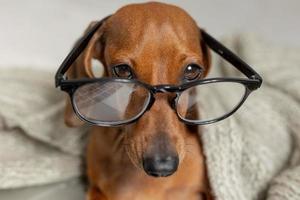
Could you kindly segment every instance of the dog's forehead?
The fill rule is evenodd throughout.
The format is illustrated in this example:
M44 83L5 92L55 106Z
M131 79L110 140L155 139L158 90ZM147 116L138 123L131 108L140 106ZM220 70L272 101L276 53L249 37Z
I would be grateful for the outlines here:
M110 56L110 62L115 63L122 62L128 58L135 62L134 69L139 76L143 76L149 82L157 84L161 79L170 82L177 82L177 78L183 64L183 60L191 54L195 55L196 59L200 60L201 52L199 37L199 30L193 19L184 11L177 7L159 3L149 3L127 6L119 10L108 20L107 27L105 31L106 46Z
M136 4L132 4L124 7L118 10L108 21L106 31L108 39L115 43L119 43L123 45L129 45L136 42L138 39L142 39L147 36L152 36L153 40L158 38L167 39L163 37L167 37L172 35L176 35L178 39L182 40L181 42L187 41L189 40L195 42L195 40L198 36L199 31L197 26L194 20L182 9L178 7L171 5L160 3L153 3Z

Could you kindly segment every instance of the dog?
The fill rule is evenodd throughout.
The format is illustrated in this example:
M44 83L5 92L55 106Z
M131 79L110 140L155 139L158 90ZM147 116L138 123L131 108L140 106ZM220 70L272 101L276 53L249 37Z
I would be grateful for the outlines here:
M199 136L200 128L195 126L189 126L179 121L178 117L170 105L171 94L159 93L154 96L156 100L151 108L135 123L119 127L105 127L93 126L89 134L87 149L87 173L89 181L89 186L87 196L87 200L186 200L213 199L209 184L206 166L201 141ZM93 37L84 51L79 57L68 72L68 77L76 79L84 77L95 78L92 68L92 60L97 60L104 65L104 76L117 76L125 78L133 72L138 79L151 85L168 84L177 85L181 83L186 76L193 76L193 73L202 73L196 78L202 78L208 75L210 67L210 54L208 48L202 40L199 28L194 20L182 9L172 5L154 2L139 4L131 4L120 9L106 19ZM65 113L65 122L68 126L75 127L85 124L75 116L69 99L68 98ZM195 65L201 66L202 72L186 71L187 67ZM117 75L111 69L117 66L119 67ZM92 22L87 31L96 23Z

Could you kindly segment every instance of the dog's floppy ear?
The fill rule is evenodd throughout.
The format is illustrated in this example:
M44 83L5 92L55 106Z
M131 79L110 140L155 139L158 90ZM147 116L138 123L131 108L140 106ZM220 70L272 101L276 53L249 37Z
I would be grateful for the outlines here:
M203 63L205 68L206 68L205 72L205 76L207 76L210 70L211 66L211 53L209 49L209 48L203 39L202 35L202 31L199 27L200 33L200 44L203 56Z
M67 72L67 76L69 80L87 77L91 78L104 76L106 67L105 66L103 51L104 51L103 35L104 31L104 22L102 25L93 36L85 49L70 68ZM66 125L73 127L79 126L85 123L77 117L73 110L70 98L67 97L64 117ZM84 33L86 33L97 23L92 21Z

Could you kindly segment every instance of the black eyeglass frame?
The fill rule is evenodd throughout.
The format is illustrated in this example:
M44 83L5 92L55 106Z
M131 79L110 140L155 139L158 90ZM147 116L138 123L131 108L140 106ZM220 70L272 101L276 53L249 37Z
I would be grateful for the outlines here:
M156 93L175 92L176 96L173 100L172 107L175 111L180 121L190 125L202 125L214 123L222 120L230 116L240 108L252 91L258 89L262 83L262 78L257 72L241 59L202 29L200 29L200 33L204 42L211 49L234 66L237 69L245 75L249 79L243 78L213 78L205 79L184 83L178 86L172 85L159 85L153 86L135 79L114 78L110 77L96 78L84 78L72 80L68 80L65 74L74 62L86 47L94 34L108 17L98 22L82 37L64 60L57 71L55 77L55 86L68 93L71 99L74 112L76 113L79 118L91 124L95 125L111 127L123 125L135 122L148 110L151 108L155 100L154 96ZM138 115L128 120L117 122L100 122L88 120L78 112L78 110L75 105L73 96L75 92L80 86L91 83L98 82L104 83L111 81L137 84L149 90L150 98L145 107ZM245 94L237 106L230 112L218 118L206 121L196 120L188 120L181 117L177 111L176 106L181 93L185 90L194 86L219 82L233 82L243 84L245 87Z

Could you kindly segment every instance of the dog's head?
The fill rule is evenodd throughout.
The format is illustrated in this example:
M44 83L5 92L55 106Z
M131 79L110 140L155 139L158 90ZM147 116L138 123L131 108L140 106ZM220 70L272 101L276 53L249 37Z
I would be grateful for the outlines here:
M206 76L209 70L210 58L208 50L201 38L200 31L194 20L183 10L174 6L158 3L147 3L130 5L122 8L106 20L93 37L85 50L68 72L69 78L95 77L92 67L93 60L97 60L104 65L104 76L118 76L124 78L134 75L137 79L152 85L165 84L179 84L185 81L192 81ZM188 139L197 133L197 128L188 126L180 122L169 102L175 95L164 93L155 94L155 101L150 110L145 113L137 122L122 127L122 132L127 153L134 164L143 168L147 174L154 176L168 176L175 172L179 164L183 160L186 150L186 146ZM67 104L65 117L66 123L71 126L77 126L83 123L75 116L70 103Z

